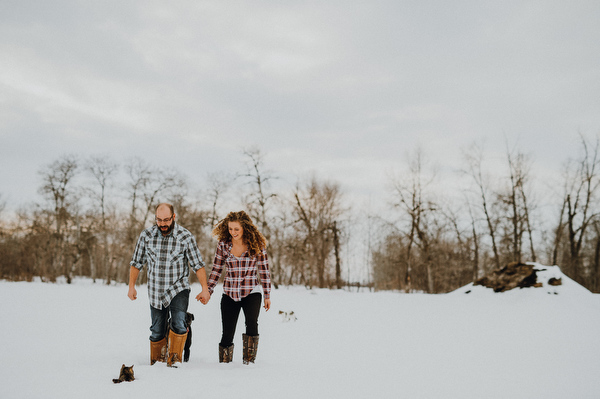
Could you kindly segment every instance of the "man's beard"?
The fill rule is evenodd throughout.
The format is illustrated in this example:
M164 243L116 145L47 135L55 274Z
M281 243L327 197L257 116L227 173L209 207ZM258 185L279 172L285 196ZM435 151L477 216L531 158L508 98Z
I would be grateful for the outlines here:
M167 235L173 230L174 226L174 219L170 224L165 226L166 225L161 226L157 224L158 227L162 234L162 235L166 236Z

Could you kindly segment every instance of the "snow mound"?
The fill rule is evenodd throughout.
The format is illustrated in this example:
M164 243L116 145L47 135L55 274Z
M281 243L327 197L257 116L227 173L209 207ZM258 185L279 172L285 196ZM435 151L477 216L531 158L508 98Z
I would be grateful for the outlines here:
M520 276L514 269L507 272L507 268L492 272L487 276L451 292L453 293L474 294L495 294L499 293L506 294L512 294L525 291L545 295L549 294L554 295L571 295L592 294L590 291L565 275L561 270L559 266L548 266L533 262L529 262L515 266L528 266L532 273L527 275L522 272ZM513 281L513 286L506 289L492 288L493 284L486 284L490 279L501 278L510 279L511 276L516 276L521 278L518 282Z

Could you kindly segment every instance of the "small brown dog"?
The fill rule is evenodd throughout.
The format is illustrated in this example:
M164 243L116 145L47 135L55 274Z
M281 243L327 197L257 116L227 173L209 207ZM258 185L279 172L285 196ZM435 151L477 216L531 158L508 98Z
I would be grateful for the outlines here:
M119 378L117 379L112 379L113 383L120 383L124 381L132 381L136 378L134 378L133 365L128 367L123 364L120 371Z

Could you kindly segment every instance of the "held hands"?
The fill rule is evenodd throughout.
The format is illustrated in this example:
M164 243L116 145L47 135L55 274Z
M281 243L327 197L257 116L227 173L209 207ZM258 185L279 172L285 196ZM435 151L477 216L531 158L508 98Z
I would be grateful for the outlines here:
M209 302L211 295L206 289L204 289L196 296L196 300L201 302L201 303L205 305Z

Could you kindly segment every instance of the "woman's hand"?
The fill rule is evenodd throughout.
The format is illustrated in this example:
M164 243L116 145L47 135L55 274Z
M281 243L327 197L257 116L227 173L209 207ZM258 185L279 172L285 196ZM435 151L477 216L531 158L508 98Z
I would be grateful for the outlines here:
M269 299L265 299L264 302L264 307L267 312L270 309L271 305L271 300Z

